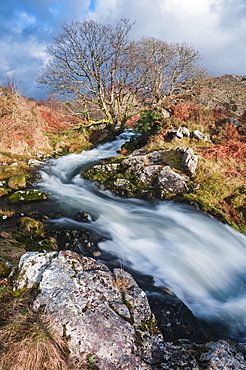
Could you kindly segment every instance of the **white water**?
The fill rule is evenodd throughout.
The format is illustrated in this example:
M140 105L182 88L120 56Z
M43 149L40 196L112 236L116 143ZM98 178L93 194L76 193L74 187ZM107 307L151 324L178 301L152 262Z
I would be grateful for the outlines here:
M95 185L81 178L80 172L102 159L114 156L126 138L121 138L116 141L102 145L95 149L77 154L72 154L50 161L42 173L42 181L38 184L43 190L49 193L52 198L56 199L59 209L70 215L79 211L87 212L95 220L86 226L111 239L100 243L100 248L120 257L124 263L128 263L137 271L153 276L157 285L168 286L182 301L186 303L196 316L208 320L222 322L228 329L227 334L232 338L246 340L246 239L244 235L187 205L181 205L168 202L159 202L154 205L145 201L134 199L122 199L115 197L108 191L99 191ZM71 219L63 218L59 223L72 224L76 222Z

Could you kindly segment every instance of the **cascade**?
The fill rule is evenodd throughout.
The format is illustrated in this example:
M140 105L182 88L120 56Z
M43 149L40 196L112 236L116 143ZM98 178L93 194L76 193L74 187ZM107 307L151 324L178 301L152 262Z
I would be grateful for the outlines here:
M55 222L93 230L106 239L99 244L100 249L119 257L125 265L129 266L139 272L153 276L156 285L168 287L190 308L197 317L212 322L219 322L227 328L227 335L238 340L246 341L246 318L245 314L246 300L246 237L228 226L201 212L195 208L187 205L161 201L155 203L136 199L124 199L116 197L108 191L99 190L96 185L82 178L80 173L104 159L115 156L117 151L132 132L130 131L119 136L115 141L101 145L89 151L84 151L79 154L73 154L50 160L41 172L42 178L38 185L40 189L48 193L55 203L55 207L66 216ZM91 223L79 223L72 218L78 211L84 211L91 216Z

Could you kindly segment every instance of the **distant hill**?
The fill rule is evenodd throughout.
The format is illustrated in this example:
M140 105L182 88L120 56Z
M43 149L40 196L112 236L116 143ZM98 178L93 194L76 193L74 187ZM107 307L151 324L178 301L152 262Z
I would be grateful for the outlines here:
M218 114L223 114L246 121L246 76L242 76L233 74L227 74L219 77L213 77L200 80L192 80L182 83L179 88L175 89L174 94L174 98L194 104L200 104L208 108L213 110Z

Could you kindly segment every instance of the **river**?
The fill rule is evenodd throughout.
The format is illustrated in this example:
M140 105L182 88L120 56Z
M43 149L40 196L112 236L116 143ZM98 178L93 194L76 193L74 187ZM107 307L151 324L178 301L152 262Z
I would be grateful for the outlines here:
M246 341L246 237L224 224L190 206L163 201L151 202L135 199L124 199L116 197L108 191L99 190L96 185L82 178L80 174L94 164L99 163L103 159L115 156L117 151L127 138L127 133L120 135L115 141L101 145L89 151L84 151L79 154L73 154L50 160L41 172L41 180L37 186L42 190L48 193L55 204L55 209L65 215L55 223L95 230L98 234L103 236L105 240L99 244L100 249L111 253L119 258L123 264L142 273L153 276L156 285L169 288L189 307L196 316L209 322L219 322L226 327L226 335L233 339ZM87 212L91 218L91 222L81 224L74 220L74 216L80 211Z

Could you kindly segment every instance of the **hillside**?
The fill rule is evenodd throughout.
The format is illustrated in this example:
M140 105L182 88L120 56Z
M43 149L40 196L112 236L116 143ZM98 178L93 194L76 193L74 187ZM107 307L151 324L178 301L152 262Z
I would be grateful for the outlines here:
M144 145L147 151L159 150L166 151L170 166L177 171L181 171L174 148L178 146L182 148L191 147L200 158L197 170L190 179L199 184L200 189L184 195L180 200L194 204L244 232L245 228L245 194L246 164L246 109L245 105L246 97L246 80L245 76L229 75L209 78L198 81L189 81L184 83L175 91L175 95L165 98L157 105L149 104L143 109L159 113L160 120L144 123L145 127L150 127L154 124L156 129L148 131L146 141L133 145L128 152L123 149L122 154L126 154ZM68 112L61 103L54 99L50 99L46 102L37 102L33 99L29 99L17 94L12 94L5 88L0 88L0 180L2 184L0 188L0 195L6 194L14 188L8 185L12 176L28 174L30 161L39 160L46 156L55 156L89 149L108 134L105 125L89 128ZM172 134L181 127L185 127L191 131L197 130L203 133L208 140L197 140L185 137L181 139ZM127 126L135 127L141 115L137 115L127 122ZM138 196L130 193L128 196ZM14 187L18 188L14 181ZM24 184L20 182L19 187Z

